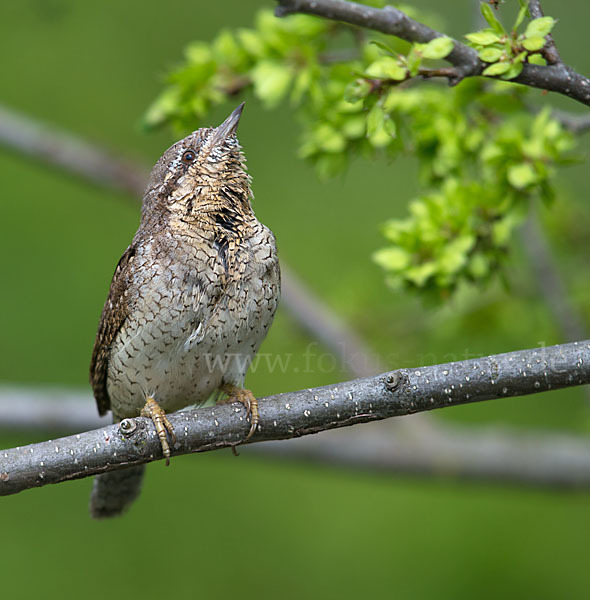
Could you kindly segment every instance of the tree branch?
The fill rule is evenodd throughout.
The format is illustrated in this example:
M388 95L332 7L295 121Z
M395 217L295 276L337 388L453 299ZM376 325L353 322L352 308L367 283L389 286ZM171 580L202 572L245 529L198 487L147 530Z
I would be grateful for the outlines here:
M115 157L108 152L77 137L62 131L52 128L0 105L0 144L40 161L91 181L99 186L117 189L141 199L149 174L148 170L120 157Z
M559 110L552 110L552 116L560 122L566 129L575 134L579 134L584 133L590 129L590 115L586 114L575 114Z
M367 432L364 428L334 431L297 440L279 441L266 444L255 444L243 452L254 451L267 457L296 460L305 459L347 469L355 468L383 473L389 473L444 477L470 481L488 481L556 488L590 489L590 442L587 437L512 431L501 428L478 428L476 432L464 427L435 428L423 435L395 436L382 427Z
M552 347L518 351L489 357L414 369L402 369L370 378L360 379L334 385L276 395L260 400L260 427L251 440L255 442L293 438L337 428L461 404L534 393L590 383L590 340ZM0 495L8 495L30 488L87 476L159 459L161 455L160 442L150 421L140 417L92 431L56 440L0 451ZM243 408L239 403L192 411L182 411L169 415L177 436L174 454L200 452L235 446L243 441L248 429Z
M304 13L342 22L392 35L411 42L425 43L444 34L412 19L400 10L389 5L382 9L343 0L277 0L279 5L275 11L276 17L284 17L296 13ZM449 81L455 84L465 77L480 73L484 68L478 57L477 52L465 45L455 41L455 47L446 59L456 67L456 77L450 77Z
M566 341L571 341L586 337L586 326L580 313L572 303L559 269L554 257L535 210L532 210L526 222L521 230L521 236L524 248L529 260L536 282L543 297Z
M375 352L370 349L363 339L354 332L349 326L324 304L316 298L312 291L302 282L292 270L281 261L281 302L300 326L327 348L338 358L340 363L348 372L357 377L369 377L387 369Z
M295 13L304 13L342 22L392 35L410 42L425 43L444 34L412 19L400 10L389 5L381 9L344 0L277 0L279 5L274 13L280 18ZM578 73L568 66L560 62L546 66L524 63L522 72L515 78L509 81L563 94L590 107L590 79ZM457 85L464 77L480 76L486 65L480 60L475 50L453 39L455 48L445 59L456 68L445 75L451 85Z
M472 428L453 426L391 427L414 422L413 418L385 421L367 426L341 429L299 439L252 445L241 450L241 454L254 454L269 458L304 460L350 469L370 470L383 473L454 477L459 479L527 484L549 487L590 488L590 441L587 437L540 432L509 431L504 428ZM30 388L1 386L0 391L0 427L9 431L82 431L108 425L111 419L97 416L91 394L56 388Z

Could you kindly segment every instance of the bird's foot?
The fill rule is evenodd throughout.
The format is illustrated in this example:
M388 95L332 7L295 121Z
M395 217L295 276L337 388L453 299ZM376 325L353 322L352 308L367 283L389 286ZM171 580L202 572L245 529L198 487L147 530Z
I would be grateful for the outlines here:
M241 388L230 384L224 384L221 389L228 395L228 398L223 400L219 403L224 403L239 402L245 406L247 411L247 417L250 417L251 423L250 429L245 439L248 440L255 432L259 422L258 400L250 390Z
M140 412L140 416L150 418L153 422L162 447L163 454L166 460L166 466L170 465L170 446L167 437L167 432L169 433L172 441L172 445L176 444L176 439L172 425L169 421L164 411L152 397L147 397L145 405Z

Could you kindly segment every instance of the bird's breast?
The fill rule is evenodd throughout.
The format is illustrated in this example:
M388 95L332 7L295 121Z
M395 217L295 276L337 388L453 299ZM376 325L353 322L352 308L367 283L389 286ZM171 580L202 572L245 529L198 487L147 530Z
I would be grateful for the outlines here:
M154 240L144 245L137 255L134 282L136 301L112 348L107 385L114 412L120 416L136 415L148 394L153 394L164 410L176 410L187 405L201 403L225 382L241 384L251 358L256 352L270 325L278 300L278 266L271 233L235 244L230 241L221 247L213 240L167 236L164 244Z

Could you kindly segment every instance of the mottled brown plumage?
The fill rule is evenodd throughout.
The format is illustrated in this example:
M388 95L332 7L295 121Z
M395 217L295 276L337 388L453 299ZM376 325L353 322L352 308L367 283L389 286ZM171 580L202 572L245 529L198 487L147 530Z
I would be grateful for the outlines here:
M257 405L251 393L242 389L246 371L272 321L279 297L279 273L275 242L272 233L257 220L252 210L250 180L235 132L242 110L242 105L218 128L200 129L167 150L153 169L143 201L140 226L131 244L119 261L102 314L91 362L90 378L100 415L110 409L117 420L142 414L152 417L161 440L165 457L169 456L166 428L170 431L164 413L203 402L213 394L228 393L251 408L251 436L257 423ZM98 517L116 515L137 495L141 478L137 467L129 470L129 477L103 475L97 478L91 501L91 513Z
M105 415L110 408L110 401L107 389L107 373L109 354L113 342L128 314L127 297L124 292L130 288L130 275L129 262L135 254L135 247L130 245L124 253L117 265L112 281L107 300L103 309L91 360L90 373L90 380L100 416Z

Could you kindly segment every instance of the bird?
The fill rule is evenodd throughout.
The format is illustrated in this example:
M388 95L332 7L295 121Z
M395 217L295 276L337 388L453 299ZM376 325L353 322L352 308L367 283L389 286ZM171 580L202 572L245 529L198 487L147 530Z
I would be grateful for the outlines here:
M253 435L259 421L258 401L250 390L243 388L247 369L270 328L280 297L280 271L274 234L256 218L252 206L253 193L244 155L236 134L244 106L243 102L217 127L200 128L167 149L153 167L143 198L139 228L117 265L102 312L90 363L90 382L100 415L112 412L114 422L140 415L152 419L168 465L176 437L166 414L209 400L240 402L246 406L250 424L246 439ZM90 515L96 519L123 514L140 493L144 465L104 473L95 477L90 500Z

